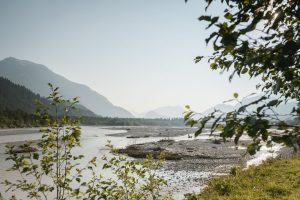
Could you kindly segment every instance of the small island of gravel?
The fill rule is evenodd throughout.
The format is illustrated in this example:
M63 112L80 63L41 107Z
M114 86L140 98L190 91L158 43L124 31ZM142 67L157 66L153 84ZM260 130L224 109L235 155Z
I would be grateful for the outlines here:
M211 171L212 168L214 168L216 173L227 173L232 167L237 165L244 166L246 162L250 157L245 148L237 148L233 142L226 142L224 143L219 140L212 139L204 140L199 139L189 140L176 141L168 139L169 140L161 140L157 142L151 142L140 144L136 144L130 145L123 149L119 149L119 152L135 158L144 158L148 155L152 155L154 158L158 158L162 151L166 160L163 168L166 170L180 171L184 170L189 171Z
M183 127L168 127L148 126L130 126L126 127L102 127L111 130L123 130L124 132L108 134L105 135L109 136L120 137L135 138L139 138L158 137L162 137L166 138L180 136L186 135L190 134L192 136L194 133L196 129L195 128Z

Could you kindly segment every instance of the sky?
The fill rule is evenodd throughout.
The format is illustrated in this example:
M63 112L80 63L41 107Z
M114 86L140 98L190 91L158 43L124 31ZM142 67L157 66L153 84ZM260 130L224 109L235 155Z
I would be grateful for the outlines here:
M206 24L197 20L200 15L205 14L205 2L201 0L191 0L186 4L181 0L69 0L0 0L0 60L11 56L16 58L32 61L46 66L56 73L61 75L72 81L84 84L106 97L114 104L135 112L142 112L164 106L189 105L195 110L201 111L231 98L233 93L237 92L242 96L255 92L255 86L258 80L251 80L247 77L235 77L231 83L228 80L229 74L211 70L206 62L195 64L193 59L200 55L209 55L212 51L211 47L206 45L204 41L211 31L205 29ZM221 5L213 5L208 12L216 14L222 12Z

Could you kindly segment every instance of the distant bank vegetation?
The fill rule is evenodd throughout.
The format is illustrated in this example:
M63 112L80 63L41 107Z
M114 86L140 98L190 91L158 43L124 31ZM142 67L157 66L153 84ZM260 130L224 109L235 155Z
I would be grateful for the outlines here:
M82 125L100 125L119 126L184 126L184 122L182 118L164 119L163 118L157 119L134 118L120 118L100 117L82 117L81 120Z
M0 77L0 128L30 127L44 126L42 121L36 121L34 114L36 106L34 101L38 101L44 104L50 103L48 99L35 94L25 87L20 85L18 85L5 78ZM184 124L183 119L153 119L131 118L120 118L100 117L96 115L81 105L76 105L77 111L73 112L72 115L74 117L81 117L81 125L91 125L114 126L183 126ZM54 115L55 110L53 108L49 110L50 115ZM58 114L63 113L62 108L58 110Z
M21 110L9 111L11 110L3 110L1 111L0 112L0 128L7 128L26 127L36 127L42 125L38 123L37 122L33 114L30 114L25 112Z
M183 119L178 118L172 119L154 119L132 118L120 118L98 117L87 117L83 116L81 119L81 125L102 126L183 126L184 124ZM28 113L21 110L13 110L15 111L7 110L2 110L0 113L0 128L6 128L29 127L36 127L43 126L43 122L39 121L36 121L34 114Z

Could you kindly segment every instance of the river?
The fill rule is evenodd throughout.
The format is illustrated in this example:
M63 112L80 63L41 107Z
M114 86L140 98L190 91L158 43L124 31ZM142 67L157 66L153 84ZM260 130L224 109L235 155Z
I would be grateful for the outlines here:
M107 136L107 134L126 132L121 130L110 130L109 127L102 127L82 126L81 148L76 149L76 153L80 153L84 152L85 157L82 163L86 162L95 156L101 157L109 154L109 152L105 145L110 141L115 147L120 148L126 147L128 145L148 142L157 141L166 138L162 137L134 138ZM9 167L9 163L5 160L6 156L5 151L5 145L8 143L22 142L28 140L37 140L41 138L41 135L37 129L10 129L8 130L0 130L0 178L1 182L6 179L10 180L17 179L17 175L11 172L6 171ZM201 189L198 184L192 185L187 185L188 182L184 180L189 180L200 176L203 178L210 176L213 171L209 172L195 172L183 171L177 172L163 171L163 170L159 172L173 184L172 186L176 186L178 189L174 196L177 199L182 199L184 192L199 192ZM268 149L267 149L249 161L252 164L256 164L269 157L274 156L274 153L268 155ZM193 140L186 135L173 137L171 138L177 141L182 140ZM198 138L204 140L210 138L206 133ZM2 185L0 190L1 194L5 191Z

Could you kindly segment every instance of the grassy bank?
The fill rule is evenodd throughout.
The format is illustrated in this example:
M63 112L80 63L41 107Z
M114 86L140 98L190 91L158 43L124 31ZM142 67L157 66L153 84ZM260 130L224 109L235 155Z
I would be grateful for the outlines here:
M300 157L299 155L287 160L270 160L259 166L255 167L250 167L249 169L242 171L238 169L233 169L231 175L228 176L218 177L211 180L208 185L201 194L192 194L185 198L191 200L209 199L210 200L282 200L296 200L300 199Z

